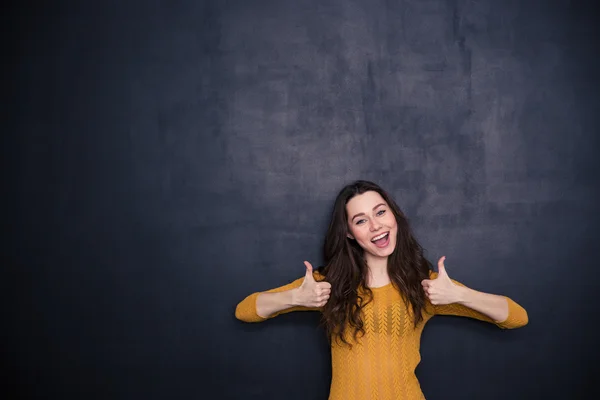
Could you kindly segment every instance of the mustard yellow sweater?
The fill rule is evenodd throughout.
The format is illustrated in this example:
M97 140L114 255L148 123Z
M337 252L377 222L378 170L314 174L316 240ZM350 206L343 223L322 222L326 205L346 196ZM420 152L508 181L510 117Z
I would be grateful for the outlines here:
M425 399L414 371L420 361L420 337L426 322L434 315L451 315L468 317L492 323L503 329L517 328L528 324L527 311L508 297L509 315L505 321L494 321L482 314L467 307L458 304L444 305L432 305L429 301L423 314L424 320L414 327L412 312L408 312L400 294L391 284L378 288L371 288L373 295L373 301L363 308L363 318L366 333L356 341L352 340L352 335L346 335L353 348L331 339L332 377L329 400L405 400ZM256 300L260 292L249 295L236 306L236 318L246 322L260 322L267 319L256 314ZM303 277L287 285L267 291L278 292L300 287ZM273 314L269 318L292 311L309 310L320 310L316 308L294 307ZM315 271L314 276L316 280L323 280L323 276ZM433 271L430 276L433 280L438 274Z

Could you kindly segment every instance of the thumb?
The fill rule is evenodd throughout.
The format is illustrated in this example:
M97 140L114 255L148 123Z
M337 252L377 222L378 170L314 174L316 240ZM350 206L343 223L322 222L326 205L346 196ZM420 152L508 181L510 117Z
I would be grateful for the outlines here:
M307 261L304 261L304 263L306 267L305 281L310 281L314 282L313 269L312 265Z
M444 263L446 257L444 256L440 258L438 262L438 276L443 276L448 278L448 275L445 268Z

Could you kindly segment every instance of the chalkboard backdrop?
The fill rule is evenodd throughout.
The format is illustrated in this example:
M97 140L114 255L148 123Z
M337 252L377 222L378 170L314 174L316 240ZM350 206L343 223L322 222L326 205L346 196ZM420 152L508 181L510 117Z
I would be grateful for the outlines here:
M336 193L353 179L371 179L389 191L408 216L428 258L434 262L444 254L449 275L475 289L510 296L529 311L529 325L511 332L467 318L436 317L425 327L417 376L428 399L575 399L596 388L598 300L598 147L600 128L598 29L591 3L562 1L436 0L285 0L125 1L17 3L4 14L3 147L5 186L2 356L8 399L327 399L331 357L317 313L292 313L255 325L235 320L234 307L248 294L287 283L304 275L304 259L320 266L322 242Z

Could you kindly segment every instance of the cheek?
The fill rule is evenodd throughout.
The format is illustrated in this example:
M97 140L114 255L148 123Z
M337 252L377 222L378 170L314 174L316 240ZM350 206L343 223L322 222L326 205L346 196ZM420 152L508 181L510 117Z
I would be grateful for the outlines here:
M358 240L360 235L360 232L352 226L349 226L348 229L348 233L356 240Z
M364 232L362 229L358 228L359 229L355 229L351 230L351 233L358 242L364 242L369 241L368 234L368 232Z
M393 240L396 241L397 237L398 229L396 221L394 217L393 219L391 219L387 225L390 227L390 231L392 232Z
M396 229L397 227L397 222L395 218L395 217L391 216L393 217L390 218L386 221L388 226L392 228L392 229Z

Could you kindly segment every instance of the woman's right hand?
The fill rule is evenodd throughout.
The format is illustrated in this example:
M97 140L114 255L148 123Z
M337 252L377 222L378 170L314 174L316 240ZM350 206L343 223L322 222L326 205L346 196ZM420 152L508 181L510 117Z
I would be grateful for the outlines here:
M296 289L293 295L293 301L295 305L307 307L323 307L327 302L330 296L331 288L331 284L327 282L317 282L314 278L312 265L307 261L304 262L306 269L306 274L301 286Z

